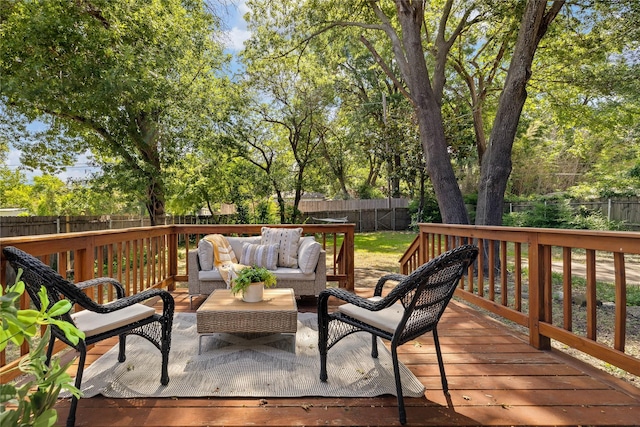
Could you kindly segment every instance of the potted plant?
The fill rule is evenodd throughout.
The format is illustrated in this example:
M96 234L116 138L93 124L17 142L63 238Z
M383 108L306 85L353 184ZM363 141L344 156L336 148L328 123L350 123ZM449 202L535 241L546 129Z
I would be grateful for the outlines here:
M247 302L260 302L263 298L263 292L265 287L272 287L276 285L276 275L264 267L251 266L244 268L238 272L236 277L232 281L232 285L231 289L234 295L241 292L243 300Z

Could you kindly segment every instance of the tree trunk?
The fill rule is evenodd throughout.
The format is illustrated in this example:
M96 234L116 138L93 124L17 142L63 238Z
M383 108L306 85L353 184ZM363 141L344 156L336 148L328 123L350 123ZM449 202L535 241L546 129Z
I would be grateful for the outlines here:
M482 160L484 156L486 149L486 137L484 129L484 120L482 112L482 104L475 98L472 105L473 111L473 119L474 131L476 139L476 145L478 156L480 166L482 166Z
M420 139L423 146L427 170L430 176L444 223L455 224L468 224L468 218L462 195L451 162L445 137L440 104L431 86L428 72L425 60L421 37L421 31L424 12L419 5L397 2L398 15L402 31L402 46L406 61L406 66L400 67L405 81L409 87L420 130ZM397 58L399 48L395 48Z
M164 198L164 191L161 184L156 182L151 182L147 189L147 197L145 204L150 220L152 226L160 225L164 224L165 215Z
M145 164L142 168L143 173L147 180L146 187L146 197L145 204L150 217L150 221L152 226L164 224L165 210L165 190L163 180L163 171L158 148L161 144L159 138L161 138L158 128L159 118L157 112L148 113L142 112L135 119L131 125L130 133L137 143L136 145L140 155ZM134 160L132 166L137 167Z
M490 137L490 142L482 162L476 217L476 225L502 225L504 196L511 171L511 154L520 116L527 97L526 86L531 75L531 65L537 48L541 39L547 30L548 26L555 17L565 1L554 1L549 11L545 15L547 0L529 0L526 5L513 55L506 79L504 88L501 94L496 115Z
M274 181L274 185L276 193L280 216L280 221L282 224L286 223L286 219L285 217L286 213L285 206L285 201L281 191L277 188L277 186Z

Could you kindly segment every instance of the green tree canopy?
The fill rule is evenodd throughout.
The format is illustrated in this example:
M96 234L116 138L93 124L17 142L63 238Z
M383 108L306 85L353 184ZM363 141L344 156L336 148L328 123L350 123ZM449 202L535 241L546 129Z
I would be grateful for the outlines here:
M74 2L7 0L0 9L0 39L0 71L3 81L0 90L3 120L18 122L41 120L47 127L43 134L34 136L25 129L17 143L23 150L23 163L30 166L56 169L69 164L75 154L90 149L95 161L122 191L135 195L146 207L153 223L164 215L166 194L165 171L196 144L216 143L216 123L224 117L226 80L220 72L228 59L216 37L220 22L206 9L204 0L133 2L125 0L104 0Z

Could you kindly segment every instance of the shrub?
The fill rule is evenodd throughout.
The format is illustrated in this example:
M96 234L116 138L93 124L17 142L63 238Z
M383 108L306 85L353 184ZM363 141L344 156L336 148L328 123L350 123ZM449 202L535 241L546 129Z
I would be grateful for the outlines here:
M522 227L549 228L578 229L603 230L620 230L623 228L621 223L606 219L600 211L589 209L583 206L576 208L572 207L567 200L559 200L551 202L535 202L532 208L522 211L509 213L503 216L503 225L507 226Z
M422 212L419 212L419 200L412 200L409 204L409 212L411 216L411 222L410 229L417 232L417 225L420 223L441 223L442 219L436 198L432 195L426 195Z

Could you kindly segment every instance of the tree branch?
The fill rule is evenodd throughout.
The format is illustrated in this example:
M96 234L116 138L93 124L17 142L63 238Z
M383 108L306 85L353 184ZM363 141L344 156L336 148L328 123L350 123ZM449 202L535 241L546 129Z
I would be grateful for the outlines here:
M540 42L542 38L546 33L550 24L556 17L565 3L565 0L557 0L553 2L550 8L545 14L542 19L538 32L536 36L536 44Z
M50 110L45 108L39 107L44 113L57 117L75 122L95 132L107 142L108 142L111 147L122 156L126 163L138 170L144 172L138 165L136 160L130 153L123 149L123 145L114 140L114 139L108 130L89 119L77 115Z
M407 76L411 75L406 57L402 49L402 43L386 14L382 11L377 3L377 0L369 0L369 3L377 17L382 23L382 29L390 39L397 63L403 76Z
M372 54L375 60L389 78L393 81L396 88L413 104L415 104L411 96L406 89L402 84L397 78L372 45L362 34L360 37L361 42L365 45Z
M109 29L110 25L109 21L104 17L101 10L96 6L89 2L82 0L76 0L77 6L83 10L88 14L100 22L105 29Z

